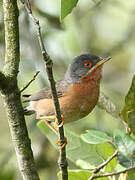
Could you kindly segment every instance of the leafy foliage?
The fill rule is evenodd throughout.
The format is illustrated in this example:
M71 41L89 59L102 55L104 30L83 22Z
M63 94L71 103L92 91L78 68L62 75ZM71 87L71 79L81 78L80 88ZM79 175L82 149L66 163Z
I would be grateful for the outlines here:
M134 163L134 159L135 159L134 155L135 151L135 141L131 136L127 134L122 131L118 130L117 129L114 133L114 142L118 150L119 154L118 158L120 162L120 164L127 168L128 167L132 166Z
M121 112L122 118L123 116L124 121L126 121L134 134L135 134L135 76L134 74L132 81L131 86L125 98L125 103L124 107Z
M110 137L105 133L100 131L92 130L88 130L87 133L81 135L82 139L86 142L92 144L97 144L101 143L108 142L112 141L112 138Z
M79 177L84 180L89 178L91 174L92 173L83 170L84 169L92 169L96 167L107 160L114 152L114 148L108 143L114 144L116 149L118 149L119 154L118 157L118 162L116 158L113 159L106 165L102 171L107 172L112 172L120 162L122 168L126 168L131 167L134 163L135 159L134 155L135 151L135 140L129 135L124 132L119 130L115 130L114 133L113 137L108 136L106 133L99 131L92 130L88 130L87 133L81 135L81 137L71 131L65 127L65 133L68 139L67 150L67 158L72 161L75 165L80 167L82 170L75 170L69 171L69 180L76 179L74 178L79 179ZM57 138L56 137L52 131L48 128L44 122L44 120L40 120L42 121L38 122L38 126L44 134L49 140L52 144L57 149L56 145L54 144ZM61 176L59 171L58 175L59 179Z
M78 0L61 0L61 21L69 14L71 13L73 9L77 4Z
M79 180L84 180L88 179L91 175L92 174L88 171L80 170L70 170L68 171L69 179L70 180L76 180L74 179ZM61 173L59 172L58 174L59 180L61 180ZM107 180L107 178L105 177L103 178L97 178L100 180Z
M131 136L127 134L122 131L118 130L117 129L114 133L114 141L118 148L119 153L125 156L131 157L131 155L132 157L135 151L135 140L131 138Z
M67 154L67 158L77 165L82 168L89 169L94 168L105 161L110 156L114 153L114 149L113 148L110 144L106 143L98 144L89 144L84 141L76 134L70 131L66 128L65 129L65 135L66 135L68 139L67 150L66 148ZM56 149L55 142L57 138L55 134L48 128L43 120L38 123L38 126L44 134L49 140ZM109 164L108 165L106 171L112 171L114 168L116 164L116 160L115 159ZM111 139L110 137L109 140Z

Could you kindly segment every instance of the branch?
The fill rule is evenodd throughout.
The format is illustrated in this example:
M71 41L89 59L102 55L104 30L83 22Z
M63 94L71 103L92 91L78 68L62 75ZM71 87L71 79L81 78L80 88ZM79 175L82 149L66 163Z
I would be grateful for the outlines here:
M102 92L100 92L99 100L98 101L97 106L102 109L106 111L106 112L110 114L114 117L116 118L120 118L120 114L118 110L114 104L109 98L110 97L108 97Z
M6 78L4 74L2 74L4 73L0 71L0 89L4 89L2 88L6 87Z
M20 59L19 46L19 38L18 25L18 21L17 19L19 14L18 11L17 6L12 4L17 2L12 0L11 1L7 0L4 0L3 7L5 12L4 13L5 32L5 45L6 43L5 51L5 59L4 74L11 77L16 77L18 73L19 63ZM11 8L9 5L10 2ZM9 24L11 23L12 25Z
M37 33L38 38L42 54L44 60L46 65L46 69L48 77L50 84L51 91L54 104L55 112L58 121L58 125L59 125L63 122L62 121L60 110L60 107L57 95L56 86L55 88L55 83L52 70L52 65L53 65L52 61L46 51L43 41L40 29L40 24L38 20L33 16L30 3L29 0L21 0L24 4L28 14L34 23L36 27ZM59 166L61 170L62 176L62 180L67 180L68 178L67 165L68 167L66 156L66 147L60 149L60 153ZM65 141L64 132L63 126L58 126L59 135L60 143L61 145Z
M31 149L31 143L29 138L25 121L24 116L23 108L20 99L20 93L17 84L17 76L18 72L20 55L19 50L19 37L18 16L19 12L18 14L17 0L3 0L4 17L5 31L5 35L6 53L5 57L4 76L0 71L0 81L5 77L5 86L2 86L0 90L1 90L6 108L8 119L12 140L13 141L19 166L20 171L24 180L39 180L38 173L37 175L36 167L34 162L33 153Z
M93 170L94 175L96 173L97 173L103 168L114 158L118 155L118 151L115 151L113 155L111 156L104 162Z
M134 170L135 169L135 165L134 167L130 167L124 170L118 171L119 172L114 172L102 174L95 174L91 176L88 180L91 180L96 179L101 177L105 177L117 175L124 173L128 172L126 171Z
M103 92L100 92L99 100L98 101L97 106L102 109L104 110L109 114L115 118L119 118L123 123L125 127L126 132L129 134L131 133L130 127L129 129L127 122L126 124L125 120L124 122L120 115L120 113L115 105L111 100L110 98L106 96Z
M21 93L27 88L28 88L28 87L35 79L39 73L41 71L37 71L31 80L20 90L20 94Z

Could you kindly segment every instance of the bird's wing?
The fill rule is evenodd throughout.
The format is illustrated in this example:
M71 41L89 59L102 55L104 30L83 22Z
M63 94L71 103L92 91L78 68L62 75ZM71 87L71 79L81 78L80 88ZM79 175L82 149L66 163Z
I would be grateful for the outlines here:
M46 87L42 89L36 93L32 95L24 95L22 96L26 98L24 102L35 101L37 101L41 99L48 99L52 98L51 93L51 91L49 87ZM64 94L67 90L69 87L69 83L64 80L62 80L58 82L57 81L56 86L58 98L64 95Z

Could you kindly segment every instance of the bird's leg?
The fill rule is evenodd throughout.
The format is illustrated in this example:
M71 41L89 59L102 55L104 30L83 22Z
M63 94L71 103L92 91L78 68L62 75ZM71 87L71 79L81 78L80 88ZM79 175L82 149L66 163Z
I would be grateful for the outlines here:
M51 125L51 121L50 123L49 121L45 120L46 125L54 132L55 132L56 135L58 135L58 131L55 127Z
M56 118L54 126L55 128L60 127L64 125L64 117L65 116L61 115L62 120L60 124L58 126L58 122L57 118ZM65 137L64 136L64 140L61 145L61 149L62 149L66 146L67 142L67 138ZM60 144L60 140L59 139L56 141L56 145L59 145Z
M42 116L41 118L41 116L36 119L41 119L39 120L44 119L45 119L45 122L48 127L54 132L55 132L56 135L59 135L58 130L55 128L60 127L64 125L63 115L61 115L62 119L62 123L61 121L60 125L58 125L58 121L55 115L53 116ZM64 137L64 140L60 146L62 147L60 148L64 148L64 147L67 143L67 139L68 138ZM57 140L55 144L58 145L60 144L60 140ZM51 124L54 120L54 126Z
M46 125L54 132L55 132L56 135L58 135L58 131L51 123L54 121L55 122L57 118L55 117L57 116L39 116L39 114L36 118L36 119L41 120L45 120Z

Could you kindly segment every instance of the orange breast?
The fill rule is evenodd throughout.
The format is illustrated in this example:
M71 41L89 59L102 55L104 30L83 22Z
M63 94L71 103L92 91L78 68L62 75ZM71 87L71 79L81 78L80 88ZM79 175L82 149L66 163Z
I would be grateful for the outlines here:
M99 93L99 86L96 86L96 89L93 85L93 87L89 84L76 84L71 87L71 88L63 98L62 96L59 100L61 109L61 112L64 116L65 121L68 122L77 120L82 118L86 116L92 111L96 104L98 99Z

